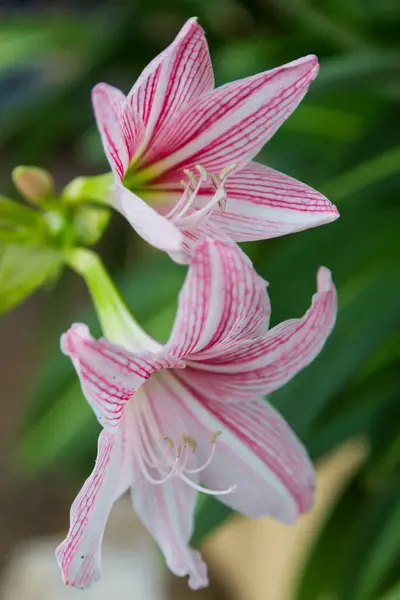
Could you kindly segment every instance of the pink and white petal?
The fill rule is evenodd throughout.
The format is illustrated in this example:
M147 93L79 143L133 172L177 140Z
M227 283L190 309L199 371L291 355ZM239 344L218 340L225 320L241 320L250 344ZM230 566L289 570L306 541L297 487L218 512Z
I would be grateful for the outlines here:
M95 413L100 423L106 430L114 431L119 427L126 403L147 379L157 370L176 365L176 361L163 352L156 354L146 351L139 353L132 353L121 347L111 343L105 339L96 340L91 337L88 328L82 324L75 324L61 337L61 350L70 357L78 375L84 395Z
M186 357L195 360L204 356L208 357L217 356L228 348L235 344L237 340L252 337L267 327L270 309L269 300L266 290L266 282L260 278L254 270L249 260L235 244L213 240L201 242L198 246L179 297L177 316L171 336L166 348L178 358Z
M101 577L101 544L107 520L113 504L116 499L119 479L124 458L124 441L120 431L115 435L108 432L102 431L99 437L97 458L93 472L86 481L71 508L70 515L70 526L68 535L64 542L57 548L56 555L61 571L64 584L80 589L87 588Z
M112 169L119 179L123 178L128 166L142 135L142 126L139 117L132 111L128 114L125 110L125 105L126 99L123 93L114 87L104 83L99 83L94 88L92 92L92 100L94 112L97 124L108 160Z
M253 400L239 405L213 402L204 397L191 383L191 368L181 372L166 372L162 374L166 393L170 399L181 406L182 411L187 409L188 433L196 440L199 463L204 463L210 453L212 435L218 430L222 433L217 439L215 453L210 465L200 474L202 483L211 490L225 490L237 486L234 492L218 497L222 502L242 513L254 518L269 515L285 523L294 523L299 514L310 509L314 500L315 479L312 465L303 446L281 416L267 403L262 400ZM185 382L180 378L185 373Z
M256 396L270 393L281 387L315 359L321 350L334 326L337 312L337 302L336 291L331 279L330 270L321 267L318 273L318 292L313 296L312 305L302 318L285 321L272 329L264 336L247 341L242 339L231 349L217 357L191 363L198 372L196 376L196 386L211 398L218 400L225 399L229 401L250 399Z
M197 493L183 481L177 478L172 479L162 485L154 485L143 479L132 488L132 498L134 509L159 546L165 557L168 568L176 575L181 577L189 575L189 585L193 590L208 586L207 569L199 553L189 547L189 541L192 531L192 526Z
M212 213L212 222L221 229L234 240L239 242L272 238L306 229L334 221L339 217L339 213L335 206L323 195L304 184L286 175L264 165L254 162L243 169L232 174L227 180L225 187L228 200L224 213L216 210Z
M200 226L190 230L181 230L182 238L182 250L187 254L187 262L189 265L193 257L199 244L200 243L205 240L212 240L223 241L229 243L233 240L220 228L209 219L206 219Z
M181 246L182 242L182 235L177 227L163 216L158 213L138 196L121 185L116 183L114 187L114 199L113 206L124 216L139 235L146 241L153 246L159 249L167 252L178 262L185 262L184 253Z
M134 114L139 114L145 126L146 130L144 145L148 143L154 132L169 122L174 114L192 100L210 90L214 88L214 80L212 66L208 48L203 29L198 24L195 18L188 20L172 43L146 67L128 95L127 102Z
M146 156L146 164L152 164L152 168L160 174L172 169L190 168L199 163L212 172L217 173L228 165L235 164L241 168L256 155L298 105L318 71L318 62L316 56L310 55L269 71L224 85L212 92L203 95L177 114L174 121L159 129L153 139L151 148Z
M158 485L149 482L143 474L132 488L132 497L134 508L146 527L155 539L166 559L167 564L171 571L179 576L189 575L189 585L194 589L206 586L208 582L206 568L198 552L191 549L189 543L193 530L197 491L177 476L170 479L165 483ZM169 399L166 393L162 373L150 379L140 392L129 410L136 411L140 410L144 421L149 443L153 444L153 452L167 453L168 449L164 439L165 434L173 441L176 447L182 443L182 434L187 433L186 413L180 409L179 405ZM158 479L162 476L154 468L146 467L151 476ZM194 475L193 480L198 481Z

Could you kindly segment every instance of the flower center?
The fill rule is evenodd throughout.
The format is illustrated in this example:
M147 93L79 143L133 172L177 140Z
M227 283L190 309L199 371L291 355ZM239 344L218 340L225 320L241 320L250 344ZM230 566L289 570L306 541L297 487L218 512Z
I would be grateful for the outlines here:
M204 471L211 463L215 455L217 440L222 432L216 431L210 439L211 448L207 459L199 466L190 466L198 451L198 443L194 438L184 432L181 436L177 446L169 435L156 433L156 423L151 420L150 412L144 411L137 403L132 403L135 411L135 421L137 429L133 437L134 449L140 470L147 481L155 485L160 485L177 476L188 485L200 492L215 496L229 494L236 490L236 485L223 490L213 490L197 484L191 477Z
M217 204L221 212L225 211L227 203L227 197L224 185L227 177L237 165L233 164L224 168L219 175L209 173L203 166L199 165L194 166L199 175L186 168L184 172L188 179L187 182L181 180L184 190L183 194L178 202L166 216L170 220L178 226L187 230L196 227L209 216ZM202 187L210 181L215 191L211 198L205 205L200 208L195 207L194 204Z

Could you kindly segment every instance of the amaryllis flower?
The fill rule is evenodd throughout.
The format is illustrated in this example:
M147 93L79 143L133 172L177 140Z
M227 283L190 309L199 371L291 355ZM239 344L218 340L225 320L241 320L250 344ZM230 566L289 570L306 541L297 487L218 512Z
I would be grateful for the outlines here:
M143 238L153 245L170 253L175 260L187 262L196 243L203 238L231 239L237 242L270 238L330 222L338 217L337 209L322 195L304 184L252 160L263 146L298 105L318 71L318 60L312 54L274 69L214 89L214 77L207 44L203 31L194 19L189 19L172 44L147 66L127 96L112 86L100 82L93 90L93 104L98 127L116 182L110 200Z
M189 575L189 584L193 589L207 585L206 568L198 552L188 547L193 530L196 499L199 492L215 495L230 507L252 517L270 515L284 523L293 524L299 514L309 510L314 502L314 470L303 446L277 411L262 398L287 382L318 354L332 329L336 314L336 293L328 270L322 267L318 274L318 292L313 296L312 306L302 318L289 320L268 331L270 308L266 285L237 246L230 242L204 241L197 248L179 299L179 307L171 336L164 348L146 335L141 336L142 349L134 338L124 337L122 346L105 339L94 340L85 325L75 323L62 339L62 349L71 359L79 376L83 392L102 425L95 467L72 506L68 536L56 551L64 582L78 588L87 587L100 576L100 547L106 522L113 502L129 488L135 510L160 547L172 572L179 576Z

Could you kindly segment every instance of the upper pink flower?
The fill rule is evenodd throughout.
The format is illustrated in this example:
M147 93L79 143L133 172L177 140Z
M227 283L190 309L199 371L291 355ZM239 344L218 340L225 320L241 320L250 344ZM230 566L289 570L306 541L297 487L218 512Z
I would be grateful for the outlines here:
M328 270L322 267L318 274L318 290L307 313L300 319L289 320L268 331L270 308L265 282L259 277L238 247L229 242L202 242L196 251L180 296L176 320L169 342L163 347L149 338L141 350L134 341L118 346L105 339L94 340L84 325L75 325L62 337L62 349L71 359L78 373L84 393L102 425L95 468L72 506L69 535L56 551L65 584L85 588L100 576L100 547L106 522L113 502L130 487L134 508L163 551L169 568L179 576L189 575L189 585L195 589L207 584L206 568L199 554L188 546L192 534L197 491L216 495L230 507L252 517L270 515L286 523L293 523L299 514L310 509L314 500L314 470L302 445L280 415L262 398L287 382L318 354L332 329L336 315L336 293Z
M188 262L196 242L203 238L231 239L237 242L270 238L330 222L338 217L338 211L323 195L300 182L251 160L298 105L318 71L318 60L312 54L282 66L214 89L213 71L204 32L194 19L189 19L172 44L147 66L127 96L117 89L104 83L98 84L93 91L93 104L97 123L110 164L116 179L112 202L126 217L138 233L151 244L168 252L179 262ZM182 197L182 179L185 190Z

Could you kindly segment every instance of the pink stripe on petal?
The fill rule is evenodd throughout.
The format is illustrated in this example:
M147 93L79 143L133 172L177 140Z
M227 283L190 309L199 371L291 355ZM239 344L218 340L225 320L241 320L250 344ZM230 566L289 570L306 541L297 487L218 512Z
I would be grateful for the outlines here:
M121 180L127 169L142 134L142 128L139 118L131 111L130 115L125 114L125 96L121 91L105 83L99 83L94 88L92 94L92 102L96 120L106 154L112 169Z
M259 460L269 468L283 484L295 500L300 513L309 511L314 502L315 484L315 476L313 467L304 448L285 421L273 407L263 400L253 400L239 405L219 403L208 403L207 407L234 436L257 456ZM234 446L227 448L221 447L216 454L216 461L204 475L204 482L211 487L220 481L220 473L225 469ZM236 465L231 463L232 471L238 479L238 489L241 481L240 476L245 478L247 473L239 474ZM239 509L247 515L246 505ZM231 500L229 496L225 500L231 506ZM279 511L279 506L275 508Z
M214 211L211 218L213 222L234 240L238 242L272 238L330 222L338 218L339 214L335 206L321 194L304 184L290 177L258 163L252 163L243 169L234 173L229 177L225 186L228 199L226 209L222 214L218 211Z
M199 553L188 546L191 530L189 536L185 524L189 519L193 523L195 505L197 493L184 482L177 478L172 479L162 485L152 485L144 479L132 489L133 506L145 526L156 540L166 559L168 568L177 576L189 575L189 585L193 590L208 586L207 569Z
M81 324L75 324L62 336L61 345L63 352L70 357L80 379L82 390L102 426L107 430L114 431L119 427L125 406L132 396L154 372L160 369L167 368L176 363L175 359L171 361L164 352L158 355L147 351L135 354L131 353L120 347L109 342L105 339L95 340L90 336L88 328Z
M86 588L100 578L101 572L101 543L106 523L117 493L118 484L124 452L124 444L120 432L116 436L104 431L99 435L98 453L94 470L82 488L71 508L70 517L70 527L68 535L64 542L57 548L56 555L61 571L64 584L80 589Z
M146 164L159 163L158 167L161 172L174 168L190 167L198 163L215 172L230 164L234 163L241 167L254 157L301 101L317 72L318 64L316 56L308 56L281 67L225 85L212 92L205 94L193 102L185 109L176 115L175 121L160 129L153 140L151 149L146 156Z
M318 355L332 330L336 319L337 307L336 291L332 282L330 272L322 267L318 273L318 291L313 298L312 306L301 319L288 320L275 327L266 334L249 341L242 340L223 354L209 359L189 363L198 371L195 376L197 388L216 400L226 399L226 401L246 400L259 395L270 393L284 385L311 362Z
M154 538L164 555L169 569L178 576L189 575L189 584L192 589L197 589L208 585L207 571L199 553L188 547L193 531L197 492L176 476L161 485L150 484L142 475L132 488L132 497L134 508L144 524ZM168 397L161 373L148 381L143 389L143 395L139 400L148 435L156 455L160 456L168 454L168 448L163 436L167 435L177 446L182 443L182 433L189 433L186 419L186 412L181 410L180 406ZM154 477L160 478L161 474L155 468L147 467ZM192 474L191 480L197 484L198 477ZM191 459L197 458L194 454Z
M238 339L249 337L265 330L269 316L269 301L264 282L255 272L249 260L243 252L234 244L220 241L206 241L199 244L193 259L184 285L180 293L179 306L175 323L167 348L178 358L186 357L195 360L204 356L217 356Z
M207 44L203 31L195 19L190 19L183 27L173 42L157 57L148 65L133 87L128 96L128 103L134 112L140 115L146 127L145 145L149 143L153 133L169 122L174 114L196 97L212 89L214 84L213 72Z
M216 442L215 454L210 464L200 475L201 483L212 490L222 490L237 486L231 494L220 496L220 501L240 512L255 518L269 515L285 523L294 523L300 510L307 510L313 502L314 475L312 467L302 446L283 419L267 404L262 401L255 400L239 406L209 401L196 388L196 381L191 378L193 370L188 368L182 371L164 372L159 376L163 381L165 394L170 404L175 403L186 413L188 432L197 442L196 452L200 465L205 462L210 453L212 435L217 431L222 431Z

